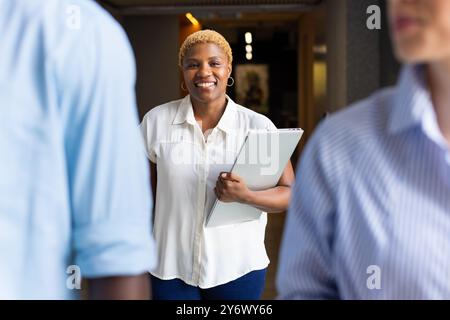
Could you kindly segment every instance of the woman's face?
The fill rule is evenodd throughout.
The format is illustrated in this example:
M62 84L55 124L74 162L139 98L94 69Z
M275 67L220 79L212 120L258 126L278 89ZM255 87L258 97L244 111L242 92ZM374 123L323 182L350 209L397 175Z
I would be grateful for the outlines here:
M389 0L389 17L394 49L399 60L406 63L427 63L450 59L450 0Z
M212 43L201 43L193 46L186 54L183 61L183 75L186 86L192 98L203 103L210 103L224 97L226 91L228 78L231 76L231 66L226 55L220 47Z

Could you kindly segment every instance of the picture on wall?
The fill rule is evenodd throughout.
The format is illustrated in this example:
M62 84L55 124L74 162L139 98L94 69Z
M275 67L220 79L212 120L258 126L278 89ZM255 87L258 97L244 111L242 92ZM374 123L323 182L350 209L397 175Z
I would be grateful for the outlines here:
M243 64L235 66L236 94L236 99L237 103L255 111L267 115L269 111L268 100L269 102L269 89L268 84L269 76L268 65L262 64Z

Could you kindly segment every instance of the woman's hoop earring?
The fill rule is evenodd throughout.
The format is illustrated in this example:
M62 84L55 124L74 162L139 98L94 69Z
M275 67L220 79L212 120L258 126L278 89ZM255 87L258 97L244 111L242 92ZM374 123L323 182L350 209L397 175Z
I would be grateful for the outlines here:
M231 84L228 84L228 80L227 83L228 88L229 87L233 86L235 82L234 78L230 76L230 77L228 78L232 80Z
M188 91L186 87L185 88L185 83L183 82L181 82L181 89L184 91Z

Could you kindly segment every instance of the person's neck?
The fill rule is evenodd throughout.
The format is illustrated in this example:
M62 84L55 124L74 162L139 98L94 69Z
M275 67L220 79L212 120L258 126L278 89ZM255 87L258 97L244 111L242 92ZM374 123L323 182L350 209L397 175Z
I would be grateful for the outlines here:
M432 99L437 118L438 124L442 133L448 144L450 147L450 59L428 65L427 71L431 94Z
M221 118L225 110L227 103L227 99L224 95L223 99L218 99L209 103L205 103L191 99L192 104L195 118L197 122L201 122L201 127L204 134L207 130L212 129L217 125Z

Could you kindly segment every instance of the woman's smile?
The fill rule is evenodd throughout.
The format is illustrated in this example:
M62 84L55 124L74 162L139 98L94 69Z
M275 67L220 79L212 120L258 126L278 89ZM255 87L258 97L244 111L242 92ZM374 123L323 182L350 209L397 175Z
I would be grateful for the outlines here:
M217 85L217 81L213 81L209 80L210 81L206 81L200 80L202 81L197 81L194 83L195 87L203 89L207 89L210 90L214 89Z

